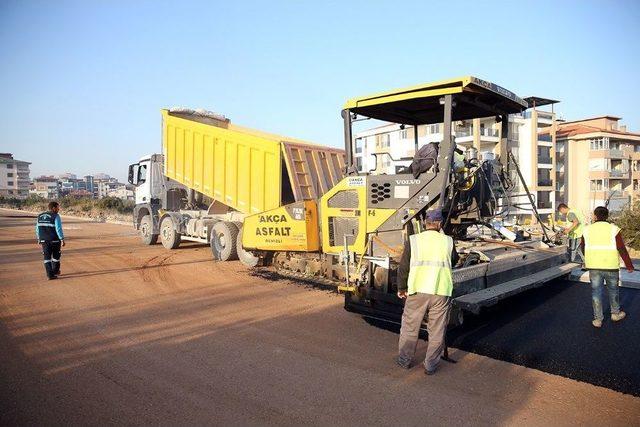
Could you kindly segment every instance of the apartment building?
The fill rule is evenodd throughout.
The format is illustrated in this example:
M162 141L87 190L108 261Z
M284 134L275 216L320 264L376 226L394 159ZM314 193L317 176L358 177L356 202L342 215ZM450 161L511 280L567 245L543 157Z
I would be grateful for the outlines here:
M39 176L41 177L34 178L32 184L29 194L34 195L50 200L57 199L59 196L59 190L58 179L52 176Z
M11 153L0 153L0 196L8 197L25 198L29 195L30 184L30 180L29 176L30 172L29 166L30 162L23 161L15 159Z
M124 184L119 183L116 179L112 178L112 179L104 181L100 181L97 186L97 197L100 198L109 197L110 193L117 190L117 189Z
M640 195L639 189L640 175L640 134L627 131L626 127L620 124L621 117L609 116L601 116L587 119L559 123L556 133L557 141L556 146L557 168L556 177L557 187L556 200L565 202L570 206L580 210L586 215L590 214L595 207L607 205L611 211L621 210L625 205L637 200Z
M555 192L556 167L555 160L555 142L556 117L552 106L559 101L541 98L532 97L526 99L531 107L523 113L509 116L508 145L517 160L527 186L534 196L540 216L545 220L554 212L556 199ZM354 162L359 171L377 174L384 173L397 173L409 165L416 152L415 137L415 129L411 126L404 126L396 124L387 124L355 133ZM475 147L481 154L488 153L498 155L500 151L501 125L493 117L456 122L452 130L456 144L461 148ZM523 195L509 201L510 206L508 217L515 222L534 222L534 217L524 190L519 184L514 193ZM429 142L440 142L443 137L443 124L438 124L418 126L418 149ZM548 111L541 109L549 106L552 110ZM515 183L517 179L514 173L512 177Z

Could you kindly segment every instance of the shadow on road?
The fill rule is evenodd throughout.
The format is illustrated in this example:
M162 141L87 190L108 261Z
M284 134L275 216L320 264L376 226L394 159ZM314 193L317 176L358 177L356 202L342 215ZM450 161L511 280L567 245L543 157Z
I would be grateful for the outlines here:
M110 269L90 271L80 271L62 275L58 278L60 279L70 278L87 277L121 273L133 271L138 271L155 269L165 267L211 262L210 260L200 260L198 261L191 261L167 263L162 263L155 265L146 265L115 269Z

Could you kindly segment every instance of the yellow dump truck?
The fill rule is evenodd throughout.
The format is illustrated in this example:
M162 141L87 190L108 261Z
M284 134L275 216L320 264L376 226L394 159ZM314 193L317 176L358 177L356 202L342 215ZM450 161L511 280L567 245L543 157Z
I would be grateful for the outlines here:
M136 204L133 217L134 226L138 229L145 244L155 244L159 236L166 249L176 249L183 240L210 244L215 259L227 261L239 257L250 266L259 260L244 250L238 237L244 216L272 210L285 204L294 213L297 206L304 207L306 200L316 200L343 178L345 164L344 151L238 126L222 115L206 111L185 109L163 109L162 114L162 153L145 156L136 163L129 166L129 182L136 186Z

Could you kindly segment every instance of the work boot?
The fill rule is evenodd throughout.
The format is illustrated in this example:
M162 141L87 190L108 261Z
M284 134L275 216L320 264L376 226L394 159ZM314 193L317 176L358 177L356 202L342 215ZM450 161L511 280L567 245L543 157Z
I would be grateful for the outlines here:
M57 276L53 275L53 276L48 277L48 280L53 280L57 279Z
M596 319L595 319L592 321L592 325L597 328L600 328L602 325L602 320Z
M435 374L436 370L435 368L431 370L430 370L426 368L424 370L425 375L429 375L430 376Z
M406 362L401 359L400 357L396 358L396 364L402 368L407 370L411 368L411 366L410 362Z
M45 272L47 276L50 280L53 278L55 278L55 274L50 262L46 262L45 265Z
M616 322L621 320L625 318L626 317L626 313L623 311L621 311L617 313L612 313L611 316L612 321Z

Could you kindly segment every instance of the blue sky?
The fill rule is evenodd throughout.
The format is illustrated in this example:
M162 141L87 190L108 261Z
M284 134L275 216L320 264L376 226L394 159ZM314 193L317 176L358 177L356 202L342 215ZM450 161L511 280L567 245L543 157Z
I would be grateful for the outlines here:
M342 146L340 109L347 98L413 84L469 74L490 80L524 96L534 95L562 100L556 109L568 119L607 114L622 116L631 130L640 131L640 107L634 102L640 98L640 1L437 2L317 1L172 2L152 1L26 1L4 0L0 4L0 151L13 152L17 158L32 161L32 176L69 171L79 174L105 172L124 179L127 165L144 154L160 150L160 107L181 106L209 109L223 113L235 123L328 145Z

